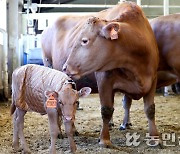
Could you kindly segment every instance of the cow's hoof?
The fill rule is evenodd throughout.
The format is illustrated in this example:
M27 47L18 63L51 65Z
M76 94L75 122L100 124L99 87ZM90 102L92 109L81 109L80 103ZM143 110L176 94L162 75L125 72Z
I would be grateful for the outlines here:
M112 143L108 140L103 140L103 141L99 139L99 145L104 148L111 148L112 147Z
M99 143L100 147L112 149L113 147L112 143L110 144L105 144Z
M100 141L99 144L101 147L105 148L114 149L118 149L118 147L114 146L110 141L106 141L104 142Z
M126 128L122 126L120 126L119 130L125 130Z
M63 139L64 138L62 134L63 133L59 133L58 135L58 139Z
M126 123L125 125L121 124L119 130L123 130L130 129L132 125L131 123Z
M79 132L77 130L74 132L74 136L79 136Z

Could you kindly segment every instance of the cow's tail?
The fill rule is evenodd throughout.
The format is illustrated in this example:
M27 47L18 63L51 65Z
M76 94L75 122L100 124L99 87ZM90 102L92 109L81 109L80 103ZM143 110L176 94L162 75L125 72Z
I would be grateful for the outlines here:
M12 102L10 108L10 115L12 116L14 113L16 109L15 101L14 94L14 88L12 83Z

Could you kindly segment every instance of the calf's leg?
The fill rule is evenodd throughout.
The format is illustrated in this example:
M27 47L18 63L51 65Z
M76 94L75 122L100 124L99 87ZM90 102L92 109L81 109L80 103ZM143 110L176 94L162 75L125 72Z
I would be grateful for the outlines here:
M61 133L59 132L58 121L57 123L58 119L58 113L56 109L54 109L48 108L47 110L46 108L47 115L48 113L49 126L50 130L49 128L51 139L50 152L51 154L55 154L56 153L56 149L55 146L56 140L58 136L58 133Z
M16 128L18 129L18 133L21 143L21 145L23 149L24 153L30 153L30 151L27 145L23 131L24 127L24 115L25 115L27 111L22 110L17 108L16 110L17 114L16 123L17 124Z
M59 130L58 138L60 139L64 138L63 137L61 129L62 121L61 115L58 115L57 120L57 122Z
M71 121L64 121L65 129L65 131L67 135L69 141L70 147L71 152L74 153L75 153L75 152L77 149L76 145L74 141L73 132L74 134L73 130L74 132L73 128L74 130L74 122L70 120Z
M18 122L17 124L18 119L17 121L18 117L17 110L15 110L13 117L13 146L16 151L18 150L19 146L19 142L18 129Z

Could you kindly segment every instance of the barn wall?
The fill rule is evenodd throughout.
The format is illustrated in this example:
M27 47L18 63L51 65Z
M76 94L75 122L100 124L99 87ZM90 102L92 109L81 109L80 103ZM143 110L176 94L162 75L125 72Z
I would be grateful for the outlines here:
M3 90L3 86L2 73L2 60L3 56L2 58L3 47L1 43L0 46L0 96L2 94Z

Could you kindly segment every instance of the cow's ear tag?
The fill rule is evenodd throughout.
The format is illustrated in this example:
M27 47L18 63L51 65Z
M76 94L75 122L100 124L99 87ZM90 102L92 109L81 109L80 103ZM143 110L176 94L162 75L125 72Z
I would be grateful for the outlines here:
M53 95L52 95L47 99L46 103L46 107L49 108L56 108L57 104L57 101Z
M118 38L118 32L114 30L116 29L112 28L110 32L110 36L111 40L119 39Z

